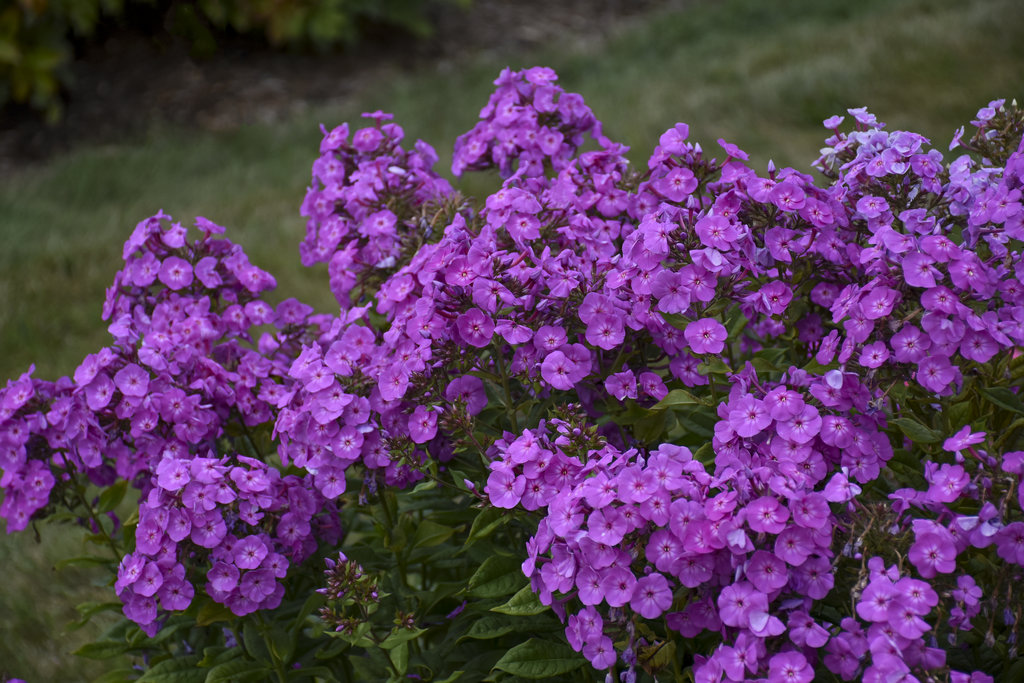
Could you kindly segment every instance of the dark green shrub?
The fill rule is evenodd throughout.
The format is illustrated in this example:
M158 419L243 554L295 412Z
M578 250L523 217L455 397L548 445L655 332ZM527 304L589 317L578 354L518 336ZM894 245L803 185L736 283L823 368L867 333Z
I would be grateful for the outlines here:
M154 24L161 31L186 40L195 54L211 55L230 34L252 37L276 49L326 49L354 44L370 27L393 27L419 37L432 33L431 17L442 4L468 5L470 0L188 0L179 3L165 0L17 0L0 10L0 109L11 103L28 105L53 121L60 117L62 107L61 94L68 83L68 67L74 57L73 43L85 44L99 37L102 21L119 22L146 33L152 33ZM149 11L133 13L126 10L142 8Z

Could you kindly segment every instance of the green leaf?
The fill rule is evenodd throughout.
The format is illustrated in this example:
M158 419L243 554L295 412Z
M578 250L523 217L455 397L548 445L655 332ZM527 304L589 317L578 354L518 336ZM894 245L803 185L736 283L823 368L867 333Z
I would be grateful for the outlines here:
M279 623L275 623L271 628L268 628L264 636L275 661L290 661L294 652L298 635L297 631L287 628Z
M207 670L198 667L198 663L201 657L197 655L178 656L162 661L151 668L138 679L136 683L204 683L207 676Z
M467 546L477 541L487 537L497 529L507 523L510 513L503 509L495 507L486 507L477 515L472 524L466 543Z
M240 648L227 648L223 646L208 646L203 649L203 656L198 665L204 668L210 668L222 663L229 661L244 654Z
M234 614L227 606L211 601L203 605L196 617L196 624L199 626L206 626L219 621L229 621L235 618Z
M421 548L432 547L443 543L454 534L455 529L429 520L424 520L417 526L413 542L413 547Z
M835 368L835 364L824 365L812 358L808 363L804 365L802 369L807 372L814 375L822 375L829 370Z
M458 670L453 672L450 676L441 680L435 681L435 683L452 683L462 677L465 672L464 670Z
M674 389L668 393L668 395L649 409L653 411L662 410L672 407L683 405L697 405L702 404L700 400L689 392L682 389Z
M731 369L721 357L711 357L703 360L698 367L698 372L702 375L706 376L710 374L721 374L732 373Z
M459 640L470 639L478 639L483 640L497 638L507 634L515 630L515 626L511 623L509 619L492 615L487 615L473 621L469 631L464 634Z
M120 612L123 606L120 602L112 602L88 602L82 603L76 606L76 610L80 613L81 617L73 622L69 625L70 630L75 630L85 625L90 621L92 617L101 612L108 611L116 611Z
M536 615L548 610L549 606L543 605L539 600L538 596L534 593L529 585L525 586L508 601L502 605L492 608L490 611L508 615L521 616Z
M243 658L236 658L212 667L206 674L205 683L241 683L245 681L256 681L269 679L271 670L264 664Z
M470 579L468 585L470 595L479 598L494 598L512 594L520 587L525 580L521 567L521 561L511 556L496 556L488 557Z
M662 440L662 436L666 430L666 412L657 412L652 415L636 422L633 426L632 430L635 437L644 444L652 444Z
M99 497L97 509L99 513L106 513L115 509L121 502L124 499L129 483L127 479L120 479L117 482L103 490Z
M1004 409L1024 415L1024 404L1019 396L1007 387L994 386L982 389L981 392L989 401Z
M327 681L332 681L336 680L333 671L327 667L323 666L312 666L289 670L287 676L287 680L303 681L307 682L311 679L315 678L324 679Z
M400 645L416 638L426 631L425 629L416 628L410 629L400 628L396 627L388 636L385 640L380 643L380 647L384 649L393 649Z
M712 465L714 463L716 455L713 447L712 442L708 441L701 445L693 455L694 459L708 466Z
M127 683L136 681L138 674L137 670L130 668L122 668L109 671L94 679L91 683Z
M665 668L671 665L675 658L676 651L675 642L671 640L667 640L656 645L640 649L639 656L640 661L648 667L657 670Z
M245 624L242 630L243 642L245 649L249 656L258 661L271 662L271 657L265 641L256 623L250 622Z
M579 668L585 664L585 660L567 645L557 642L533 638L512 648L493 667L527 679L544 679L559 676Z
M109 659L124 654L132 648L127 642L117 641L100 641L86 644L74 651L72 654L90 659L100 660Z
M409 651L408 642L406 641L400 643L389 652L389 656L396 670L400 676L404 676L408 668Z
M913 419L909 418L895 418L889 421L899 428L903 434L909 438L914 443L924 444L935 443L942 439L941 433L925 426Z

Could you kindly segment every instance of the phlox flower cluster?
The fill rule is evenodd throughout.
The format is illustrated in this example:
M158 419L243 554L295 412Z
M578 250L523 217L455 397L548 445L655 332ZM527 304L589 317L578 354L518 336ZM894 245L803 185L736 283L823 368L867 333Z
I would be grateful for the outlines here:
M419 236L422 205L452 193L449 183L431 169L438 159L433 147L418 140L411 151L401 148L404 133L401 127L390 121L391 115L378 112L367 115L374 124L355 131L349 140L349 125L343 124L329 131L325 129L319 157L313 165L312 180L300 211L308 219L306 237L300 245L301 261L306 266L328 261L331 290L343 308L349 305L351 291L359 281L391 267L403 251L416 248L418 242L409 242L410 236Z
M122 479L135 483L141 495L134 550L124 555L115 588L125 604L125 614L152 633L157 629L159 614L185 609L193 599L195 583L206 575L209 595L241 615L278 602L284 589L280 582L291 561L302 561L316 546L315 538L338 539L337 520L314 485L313 475L283 477L260 459L221 450L220 441L229 432L244 432L271 420L285 390L282 380L305 339L320 329L310 308L290 298L273 307L261 295L275 285L272 276L250 264L241 248L218 236L224 229L200 217L196 222L202 238L189 242L186 228L161 213L139 223L124 247L125 267L117 273L103 309L114 344L86 357L72 377L49 383L25 375L2 391L3 474L4 498L1 510L11 531L24 528L31 516L49 503L57 486L61 497L80 495L84 479L100 486ZM275 330L254 341L250 332L260 325ZM257 547L257 556L243 556L241 547Z
M831 135L817 165L828 185L792 168L753 170L742 150L724 140L709 154L680 123L664 133L644 169L635 169L577 94L563 92L550 69L504 70L478 124L456 142L453 172L497 168L504 181L479 207L461 201L432 169L437 156L424 142L403 151L401 129L380 111L350 139L347 126L326 131L302 213L308 218L302 263L326 262L339 315L319 315L293 299L271 307L261 296L274 282L204 220L197 243L160 214L137 227L105 308L116 343L85 361L73 377L47 384L23 375L0 393L0 453L8 528L20 528L81 471L99 485L120 477L137 483L141 496L135 551L125 554L116 583L129 617L155 631L161 612L183 609L202 577L207 594L240 615L278 604L288 569L341 537L336 511L351 482L363 478L358 500L441 473L453 459L480 476L467 487L488 504L536 520L521 565L539 599L564 621L567 641L599 670L621 669L627 681L649 664L640 654L671 640L691 646L716 633L712 647L685 653L698 681L810 681L826 670L846 680L919 680L930 675L969 680L946 658L1005 595L1018 600L1024 555L1021 454L943 411L973 380L1004 384L1016 372L1010 358L1024 342L1022 117L998 100L978 114L976 136L956 143L985 158L947 161L919 134L889 131L864 109L849 110L855 130L841 132L842 116L824 122ZM919 463L932 429L919 425L923 405L953 426L942 451ZM273 433L276 460L258 448L223 450L223 439L260 427ZM334 587L371 584L345 557L327 571ZM997 585L977 581L965 568L977 557L996 567ZM1012 641L1021 614L1002 619ZM274 330L253 341L253 325ZM588 134L598 149L579 151Z
M503 176L509 176L516 166L529 176L543 176L547 169L561 170L571 162L589 134L603 145L610 144L601 132L601 124L579 94L566 92L556 84L557 76L553 70L542 66L518 72L506 68L495 82L496 88L480 113L480 121L469 131L456 140L451 171L457 176L468 170L498 169Z

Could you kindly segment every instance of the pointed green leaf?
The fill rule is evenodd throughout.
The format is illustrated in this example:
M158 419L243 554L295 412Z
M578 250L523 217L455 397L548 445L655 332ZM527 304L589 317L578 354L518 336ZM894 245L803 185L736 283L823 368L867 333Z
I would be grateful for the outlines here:
M914 443L925 444L936 443L942 439L942 435L938 431L928 428L912 418L895 418L889 421L899 428L902 433L906 436Z
M536 594L532 590L528 584L518 592L507 602L502 605L492 608L490 611L508 615L521 616L536 615L548 610L549 606L543 605Z
M989 401L1004 409L1024 415L1024 403L1022 403L1021 398L1008 387L993 386L982 389L981 392Z
M121 479L112 485L104 489L100 495L97 507L98 513L106 513L115 509L121 502L124 498L128 488L128 479Z
M478 639L483 640L497 638L512 632L516 628L511 624L509 619L493 615L487 615L473 621L468 632L459 639L460 641L466 639Z
M496 507L486 507L477 515L472 524L469 535L466 542L467 546L490 535L498 528L506 523L510 515L509 511L504 510Z
M453 535L455 530L451 527L436 523L429 520L425 520L417 526L413 542L413 547L423 548L436 546L444 542Z
M199 626L206 626L219 621L229 621L235 618L234 614L229 608L222 604L210 601L203 605L196 618L196 624Z
M514 557L504 556L493 556L486 559L470 579L468 587L471 595L478 598L494 598L512 594L526 581L521 568L521 561Z
M208 672L197 665L201 657L197 655L178 656L162 661L151 668L138 679L136 683L204 683Z
M380 647L384 649L392 649L403 643L405 643L418 637L425 632L425 629L415 628L411 629L399 628L396 627L388 636L385 640L380 643Z
M241 683L245 681L257 681L269 679L272 672L266 665L243 658L236 658L217 665L208 670L204 683Z
M131 647L127 642L119 641L99 641L84 645L73 652L72 654L90 659L102 660L125 654Z
M683 405L697 405L702 404L700 400L689 392L682 389L674 389L668 393L665 397L651 408L652 411L663 410L671 407Z
M118 668L120 669L111 670L92 680L93 683L127 683L136 681L138 674L137 670L130 668Z
M583 666L586 662L582 656L563 643L532 638L526 642L511 648L493 667L527 679L548 679L565 674Z

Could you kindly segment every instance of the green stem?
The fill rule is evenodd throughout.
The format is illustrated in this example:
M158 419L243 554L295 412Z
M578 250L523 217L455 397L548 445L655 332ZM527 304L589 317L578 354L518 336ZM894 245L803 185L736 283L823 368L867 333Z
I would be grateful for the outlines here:
M118 549L114 540L106 531L96 513L93 507L86 499L84 495L84 487L81 486L73 470L69 469L67 471L71 479L73 489L80 503L86 510L91 520L97 529L97 533L103 536L110 548L114 556L115 562L119 564L121 562L123 555Z
M501 381L505 396L507 410L514 432L518 433L519 430L515 407L513 405L509 382L506 368L502 358L501 349L496 340L492 340L493 354L494 361L499 371Z

